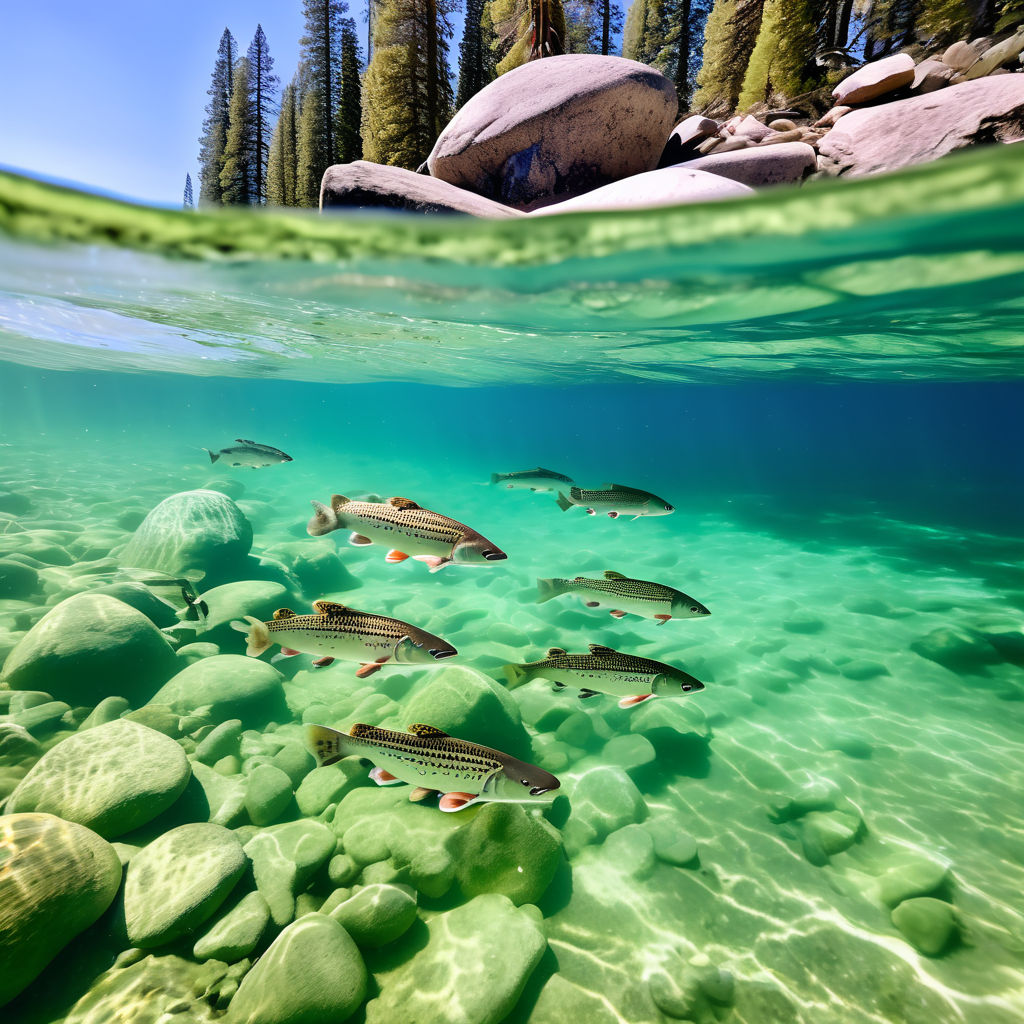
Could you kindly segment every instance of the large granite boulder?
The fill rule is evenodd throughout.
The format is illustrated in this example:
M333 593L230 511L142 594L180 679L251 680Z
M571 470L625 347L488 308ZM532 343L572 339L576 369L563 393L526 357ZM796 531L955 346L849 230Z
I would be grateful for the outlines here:
M863 103L910 84L914 81L915 63L912 57L904 53L899 53L867 64L856 70L833 89L832 94L837 104L856 104Z
M174 651L158 628L143 614L119 600L106 595L82 593L63 600L42 617L17 644L4 663L0 680L15 690L41 690L74 706L93 706L109 695L125 696L133 705L144 703L178 666Z
M0 998L2 1007L32 982L66 944L99 918L114 899L121 881L122 867L114 848L89 829L47 814L23 813L0 816Z
M432 176L500 202L523 207L563 194L573 194L655 168L677 115L677 96L672 82L651 67L617 57L588 54L572 54L529 62L504 74L470 99L441 133L427 161Z
M798 182L816 169L816 154L812 146L802 142L790 142L721 153L716 152L688 161L685 165L686 169L702 171L722 177L752 188L777 184Z
M819 169L831 175L864 176L931 161L971 145L995 142L1016 142L1024 138L1024 75L1004 75L959 84L936 92L848 113L822 140L819 147Z
M686 118L675 127L669 137L658 163L659 167L671 166L697 156L699 152L697 147L706 140L718 135L721 126L716 120L695 114Z
M320 195L320 210L339 208L389 208L421 213L454 213L493 218L517 217L518 211L431 176L419 174L402 168L361 161L328 167L323 176Z

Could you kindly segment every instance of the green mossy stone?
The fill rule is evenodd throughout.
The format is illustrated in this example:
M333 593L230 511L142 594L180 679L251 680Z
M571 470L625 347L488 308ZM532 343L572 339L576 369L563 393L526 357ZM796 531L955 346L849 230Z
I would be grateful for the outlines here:
M396 940L410 928L417 916L417 901L415 892L408 888L387 884L371 884L361 888L353 895L330 911L330 916L342 925L359 947L377 948Z
M304 816L313 817L321 814L332 804L337 804L351 789L364 784L366 776L365 769L354 759L348 759L338 764L314 769L303 777L295 793L295 799L300 811Z
M159 597L143 583L125 581L91 589L91 593L110 596L134 608L149 619L156 626L161 629L177 624L178 620L176 610L173 606Z
M123 718L159 732L170 737L177 739L181 734L180 722L181 716L176 713L167 705L155 704L148 704L137 710L125 713Z
M288 775L293 786L298 786L311 771L316 768L316 760L305 747L297 743L286 743L272 758L272 763Z
M271 721L283 721L290 717L285 700L282 675L272 665L241 655L218 655L187 666L171 678L152 698L152 703L166 705L181 715L190 715L200 708L208 708L208 716L217 723L237 718L246 727L261 727Z
M182 667L193 664L205 658L217 656L221 653L220 647L216 644L208 642L193 642L179 647L176 652L176 656Z
M242 724L239 719L230 719L217 725L198 743L195 753L195 757L204 764L211 765L227 756L238 756L240 752L240 747Z
M209 820L213 823L233 828L248 820L245 808L246 787L245 780L240 776L227 777L200 762L194 762L192 768L194 777L203 789L209 810Z
M27 600L36 595L40 589L38 572L35 568L7 558L0 558L0 597Z
M431 918L426 924L428 937L425 947L378 979L381 993L366 1005L366 1024L394 1024L398 1022L440 1022L447 1024L499 1024L511 1013L548 945L535 908L516 908L510 900L498 894L484 894L459 907ZM443 1004L438 1001L440 992L445 993Z
M508 803L488 803L483 806L472 820L452 835L449 846L455 866L455 876L465 894L470 897L486 893L501 893L517 905L538 902L550 884L562 858L560 834L542 818L529 813L521 805Z
M590 715L582 711L574 711L555 730L555 739L574 747L584 748L594 735L594 726Z
M622 1024L623 1018L598 995L566 980L561 974L555 973L545 983L529 1016L530 1024Z
M227 1024L339 1024L347 1019L365 998L367 981L366 967L355 943L340 924L326 915L312 912L286 927L243 980L230 1006L226 1019ZM412 1020L408 1016L394 1019Z
M838 811L826 812L812 811L801 819L800 833L803 851L809 862L819 867L829 862L830 857L846 850L856 842L864 825L858 816Z
M11 692L8 707L8 715L15 716L28 709L34 708L53 701L52 695L41 691L24 690Z
M647 809L639 790L623 769L617 766L602 766L590 770L580 778L570 796L571 812L563 833L567 850L571 855L587 844L599 841L612 832L629 824L642 821L647 817Z
M44 751L42 744L25 729L11 722L0 723L0 766L4 767L19 766L26 766L34 763L43 755Z
M210 490L195 490L175 494L165 499L147 515L119 556L122 565L152 569L179 576L190 570L200 570L206 573L206 583L216 583L229 580L241 571L252 544L252 527L235 503L226 495Z
M826 628L826 623L816 615L810 612L798 611L782 622L782 628L788 632L803 635L808 635L820 633Z
M910 645L910 649L921 657L934 662L958 674L984 674L988 666L1002 661L1001 655L983 634L957 627L937 628Z
M371 819L358 821L344 831L343 841L345 851L357 864L366 865L385 860L390 856L391 850L386 836L381 830L377 822Z
M123 715L131 710L131 706L125 698L117 696L105 697L99 704L97 704L80 726L80 731L90 729L120 719Z
M40 736L53 731L61 724L64 717L71 709L69 705L60 701L52 701L27 708L14 716L13 720L14 724L22 727L35 736Z
M603 856L621 871L637 879L644 879L650 876L656 865L656 859L653 836L641 825L632 824L615 831L606 837L601 851Z
M711 733L705 713L698 703L699 694L697 698L662 699L649 700L627 713L630 733L647 735L670 734L674 735L688 733L703 739L710 739ZM612 714L622 714L616 711Z
M304 594L311 598L317 598L326 593L340 593L360 587L360 582L348 570L338 552L336 544L331 537L313 540L307 538L301 541L280 543L268 549L268 553L279 559L288 567L289 573L298 583Z
M247 782L245 807L253 824L261 826L271 824L279 818L292 801L292 783L287 774L272 764L263 764L255 767L249 775Z
M333 885L341 887L350 885L358 877L361 867L346 854L338 854L330 859L328 866L328 878Z
M930 897L916 897L902 902L892 911L891 920L911 945L926 956L937 956L946 950L958 934L958 925L955 910L949 903Z
M212 926L194 943L193 954L197 960L217 960L229 963L235 963L251 954L263 937L270 919L269 907L260 892L251 892L218 918Z
M846 678L856 681L865 681L883 676L890 675L889 670L880 663L865 659L855 659L842 665L839 673Z
M839 795L837 787L831 783L819 780L802 787L794 794L776 797L768 806L768 817L772 822L779 824L798 819L812 811L829 811L834 809Z
M657 760L657 754L655 748L647 738L640 734L614 736L604 746L601 757L604 762L617 765L627 770L640 768Z
M1 1007L31 983L69 941L95 922L111 904L121 883L122 867L114 848L89 829L47 814L16 813L0 816L0 990Z
M173 650L162 633L140 612L109 596L87 593L73 596L57 604L32 627L11 652L4 664L0 679L16 690L43 690L75 706L97 704L115 690L136 706L145 702L174 672L178 664Z
M35 765L9 799L7 811L43 811L84 825L106 838L115 838L143 825L170 807L184 790L190 777L190 763L178 743L162 734L132 722L121 720L76 733L49 750Z
M127 936L133 946L144 948L156 947L192 933L216 911L246 869L246 858L239 840L230 830L212 823L193 823L174 828L145 847L131 859L125 876L124 907Z
M244 621L245 616L252 616L262 621L272 620L275 611L292 603L293 599L281 583L262 580L245 580L221 585L205 591L201 595L208 608L205 624L196 630L199 641L217 643L222 649L234 653L243 653L246 646L245 635L231 628L231 621Z
M677 866L682 866L693 863L698 858L698 844L694 837L680 828L674 818L667 816L660 816L647 821L644 826L652 837L655 854L660 861Z
M416 855L409 864L409 875L411 884L423 895L433 899L439 899L449 891L455 880L456 864L449 852L442 848L427 848Z
M883 903L891 907L914 897L933 896L950 884L950 872L947 866L925 858L920 858L908 863L892 868L883 875L879 881L879 895Z

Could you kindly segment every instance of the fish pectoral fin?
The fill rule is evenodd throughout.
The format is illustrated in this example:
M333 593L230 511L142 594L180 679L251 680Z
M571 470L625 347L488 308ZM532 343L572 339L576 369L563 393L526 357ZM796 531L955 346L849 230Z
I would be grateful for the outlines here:
M369 777L379 786L384 786L402 783L402 781L384 769L379 767L374 767L369 773Z
M283 657L287 658L297 656L302 652L290 648L282 647L280 653Z
M596 515L596 511L592 508L587 508L586 510L586 514L592 516Z
M458 792L444 793L439 800L439 809L450 813L460 811L479 801L479 795Z
M319 658L315 658L312 662L313 667L317 669L326 667L332 664L336 659L332 656L324 656Z
M597 601L585 601L584 603L586 607L591 608L595 608L600 606L600 603Z
M422 648L423 644L416 644L409 635L405 635L396 644L393 650L393 656L396 663L405 664L413 663L412 655L414 651Z
M624 697L618 701L618 707L624 709L628 709L655 697L653 693L646 694Z
M640 518L641 518L641 515L639 514L635 516L629 521L635 521Z
M431 573L437 572L449 564L451 564L451 559L442 558L438 556L424 555L412 556L417 560L427 564Z
M624 617L627 613L625 611L617 609L612 609L609 614L616 619L620 619Z
M408 798L410 802L421 802L437 791L426 787L414 787L410 793Z
M384 663L389 660L389 655L370 663L364 663L357 669L355 674L357 678L364 678L380 670Z
M616 511L609 511L607 514L609 518L613 519L617 519L619 517L620 513Z
M409 555L396 549L390 549L385 556L385 561L390 564L396 564L406 560L410 557Z
M653 616L656 620L659 620L658 624L662 625L669 621L672 617L670 614L660 613Z
M580 690L578 697L581 701L587 699L600 695L598 691L586 688Z
M363 535L356 532L352 532L349 537L349 544L353 546L365 546L370 545L373 543L371 539Z

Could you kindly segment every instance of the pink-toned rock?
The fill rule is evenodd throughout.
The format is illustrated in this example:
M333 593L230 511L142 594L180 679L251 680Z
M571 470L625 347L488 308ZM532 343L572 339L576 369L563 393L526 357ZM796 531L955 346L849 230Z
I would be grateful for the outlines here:
M913 82L915 62L908 54L900 53L864 65L838 84L831 94L838 104L856 104L869 101Z
M562 194L601 185L655 168L677 113L677 96L671 81L651 67L618 57L574 53L530 62L501 76L471 98L441 133L427 161L431 176L512 206L525 206Z
M1015 142L1024 139L1024 75L1015 74L987 78L955 85L937 92L851 112L820 141L818 169L832 175L862 176L935 160L949 153L978 143Z
M816 128L829 127L834 126L839 119L852 111L852 107L844 105L837 105L816 121L812 127Z
M952 69L941 60L933 59L926 59L916 66L911 90L918 94L925 94L948 86L955 73Z
M517 211L438 179L401 168L364 161L334 165L326 170L322 179L320 203L322 211L345 208L390 208L422 213L456 213L488 218L505 218L521 216Z
M984 48L973 43L962 41L951 44L941 56L942 62L956 71L963 72L967 70L978 60Z
M776 184L797 182L816 169L816 154L812 147L802 142L790 142L776 145L751 147L742 151L722 153L718 151L684 164L686 169L700 170L720 176L753 188Z
M727 134L749 138L756 142L760 142L774 134L774 129L767 126L750 115L741 116L737 115L723 125L723 134Z
M538 216L574 212L635 209L715 201L746 196L754 191L749 187L724 177L698 170L691 170L687 164L642 173L593 190L587 193L536 211L529 216Z
M678 124L671 133L659 160L659 167L670 166L683 161L696 154L698 145L708 138L717 136L720 128L718 121L699 115L691 115Z

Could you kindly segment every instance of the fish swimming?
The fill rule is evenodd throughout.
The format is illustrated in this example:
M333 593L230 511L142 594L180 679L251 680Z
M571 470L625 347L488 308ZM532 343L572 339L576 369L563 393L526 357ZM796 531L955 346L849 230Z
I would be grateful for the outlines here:
M215 452L206 448L201 449L208 453L212 464L223 458L228 465L252 468L260 468L281 463L293 461L292 457L278 449L249 440L237 438L238 447L225 448Z
M313 665L322 667L337 659L361 663L356 675L361 678L376 672L390 660L403 664L428 664L457 655L456 649L443 639L402 621L371 613L358 611L333 602L318 600L313 603L315 614L299 615L287 608L278 609L267 623L248 615L245 622L231 622L234 629L248 634L247 656L258 657L275 642L281 644L283 656L305 653L318 655Z
M573 579L538 579L538 604L567 593L577 594L587 608L608 607L613 618L621 618L628 612L648 618L655 618L661 625L673 618L706 617L711 612L704 605L678 590L663 584L629 578L618 572L606 570L602 579L592 579L580 576Z
M559 485L573 485L573 480L567 476L545 469L538 467L534 469L504 474L492 473L490 480L491 485L500 484L509 489L525 489L544 492L559 489Z
M575 486L570 488L568 497L560 490L557 501L560 507L564 512L574 505L584 507L588 515L595 515L599 511L605 512L613 520L621 515L628 515L634 517L667 515L675 511L674 507L660 498L648 492L619 484L607 483L599 490L584 490Z
M510 690L539 677L551 679L559 690L566 686L580 688L579 698L586 699L601 693L621 697L619 707L628 708L656 696L684 696L705 688L700 681L681 670L659 662L623 653L601 645L590 644L588 654L569 654L562 648L550 648L545 659L530 663L505 665L504 670Z
M329 507L313 500L314 514L306 527L310 536L320 536L338 529L348 529L352 531L348 541L355 546L381 544L389 546L385 561L396 564L411 557L427 564L433 574L449 565L484 565L507 558L507 554L480 534L452 518L424 509L408 498L392 497L381 503L354 501L340 495L333 495Z
M375 766L370 775L379 786L404 782L416 787L409 798L418 801L434 791L441 792L440 809L447 812L458 811L480 801L496 802L533 803L553 799L546 794L561 787L559 780L549 772L491 748L453 737L430 725L414 724L404 733L356 723L347 734L322 726L307 726L307 744L321 768L349 756L358 756L370 760Z

